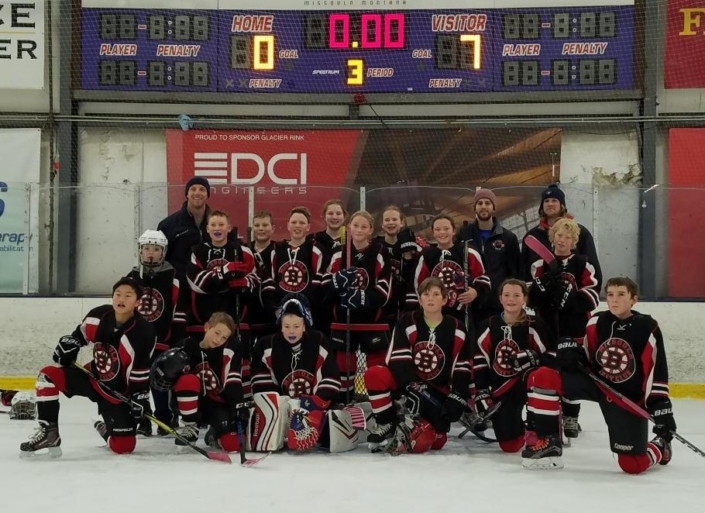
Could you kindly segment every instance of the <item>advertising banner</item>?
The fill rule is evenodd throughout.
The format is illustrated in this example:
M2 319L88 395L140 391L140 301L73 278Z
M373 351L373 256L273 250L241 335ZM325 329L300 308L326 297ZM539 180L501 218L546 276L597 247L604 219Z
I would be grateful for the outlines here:
M0 89L44 89L45 52L44 0L27 1L19 2L15 0L0 0Z
M668 0L667 6L666 43L664 70L664 79L666 88L680 89L685 88L700 88L705 87L705 37L705 2L690 0Z
M472 202L476 185L498 190L498 213L503 217L526 212L536 216L535 207L541 186L551 182L558 173L552 163L560 161L561 131L556 129L454 129L444 130L311 130L307 131L167 130L167 161L169 192L169 213L177 210L185 200L184 184L193 176L206 177L211 185L210 207L226 210L242 236L248 223L248 202L254 202L253 211L268 211L273 214L276 228L275 238L285 238L287 214L292 207L305 205L312 213L312 231L323 229L321 208L327 199L342 198L350 212L361 207L360 187L365 187L365 208L377 216L386 205L396 204L406 213L408 226L421 233L428 229L430 218L442 212L452 215L459 223L474 216Z
M11 130L0 130L0 200L0 294L24 293L36 290L37 277L36 254L36 236L31 244L30 233L37 233L37 219L38 205L30 202L30 185L39 183L40 161L40 149L41 131L37 129L25 129Z

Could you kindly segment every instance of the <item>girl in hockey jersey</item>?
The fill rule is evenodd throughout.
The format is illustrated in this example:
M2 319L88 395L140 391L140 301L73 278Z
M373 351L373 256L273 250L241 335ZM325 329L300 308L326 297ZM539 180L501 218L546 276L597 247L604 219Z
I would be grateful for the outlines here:
M323 252L325 260L323 263L323 269L326 269L334 252L344 241L340 241L341 229L345 223L347 212L342 201L338 199L332 199L325 202L322 211L322 216L327 229L315 233L313 237Z
M471 377L471 347L461 323L453 317L441 313L448 300L448 293L442 282L437 277L429 277L419 286L419 300L422 310L405 313L394 328L393 341L386 359L386 366L371 366L365 374L365 381L377 427L367 438L373 453L382 449L392 453L409 452L423 452L433 449L441 449L445 444L451 422L458 421L466 408ZM401 422L392 401L393 395L404 398L408 415L403 410Z
M417 294L421 283L430 276L439 277L448 291L448 301L444 308L444 313L455 317L462 322L468 332L470 340L474 340L475 331L468 310L474 302L481 302L491 291L490 279L486 274L481 255L476 249L464 242L453 243L456 228L454 220L449 216L442 214L435 217L430 225L437 244L424 249L417 264L413 281L414 290L407 298L411 308L418 304Z
M529 304L553 331L558 340L559 345L575 345L580 343L585 334L586 326L593 310L599 305L599 284L595 268L585 255L573 253L580 236L580 228L574 220L567 218L561 218L553 224L549 231L549 239L553 247L554 258L549 262L539 259L531 265L532 280L529 284ZM564 433L567 438L577 438L580 430L578 419L580 408L579 403L563 399Z
M183 337L186 331L186 295L182 287L188 288L171 264L165 261L168 242L162 231L147 230L138 238L138 248L140 265L132 270L127 276L136 280L142 286L143 292L138 308L139 313L155 327L157 339L153 360ZM152 396L154 400L156 418L167 425L174 426L175 420L169 405L169 394L152 388ZM136 432L145 436L152 436L152 423L147 419L143 419ZM158 435L167 435L162 429L158 428Z
M226 312L214 312L205 323L203 337L199 339L189 337L180 341L179 346L168 351L155 361L150 378L153 387L166 391L173 390L183 423L178 431L188 442L197 443L199 436L199 426L206 424L211 427L206 435L207 443L216 443L226 452L238 452L240 445L239 431L243 431L249 417L249 409L243 401L240 344L237 339L239 335L236 321ZM180 447L185 444L177 438L174 443Z
M287 437L289 450L307 450L313 448L317 442L322 429L325 412L339 393L340 387L339 375L334 356L330 351L326 337L320 331L312 330L312 318L309 305L305 296L298 294L287 295L277 313L277 325L281 331L260 340L255 347L252 362L252 394L274 392L300 401L300 408L294 412Z
M271 273L263 287L263 301L270 310L273 318L274 311L286 295L293 293L305 295L314 308L313 315L315 319L318 313L315 309L320 303L323 254L317 243L307 236L310 229L311 214L306 207L295 207L289 212L287 227L290 236L289 240L276 243L270 253L268 258L271 263Z
M508 279L499 287L499 299L504 311L500 315L492 316L480 325L478 338L474 352L473 377L475 391L474 400L476 411L482 418L490 413L497 441L504 452L518 452L524 445L525 429L522 414L526 401L525 382L528 372L540 365L555 365L555 340L542 319L527 315L524 309L528 296L527 284L517 279Z
M351 216L348 228L349 242L343 245L334 255L323 282L324 287L329 293L329 298L333 305L334 321L331 326L331 341L334 349L337 353L337 361L341 377L341 401L346 402L354 390L357 361L355 354L358 349L365 354L368 367L383 364L389 344L389 328L383 316L383 308L389 299L391 267L388 254L379 242L370 242L374 228L373 217L367 211L358 211ZM349 353L346 353L346 347L349 339Z
M383 234L373 239L382 245L387 251L390 257L391 273L390 299L385 306L385 318L392 330L397 321L399 316L405 309L405 303L409 285L413 279L414 267L415 260L421 248L417 245L415 235L405 224L405 217L399 207L391 205L384 209L381 217Z
M47 366L41 369L37 378L36 387L38 429L29 441L20 445L21 456L30 455L46 449L50 456L56 458L62 455L58 423L59 415L59 392L69 397L82 396L97 404L104 421L95 422L95 427L113 452L120 454L133 452L136 444L135 430L138 423L142 420L149 397L149 374L150 358L156 343L155 328L136 311L142 290L134 279L124 277L113 286L112 304L99 306L91 310L72 334L61 337L51 358L60 366ZM75 366L80 349L93 343L92 359L86 366L92 376ZM110 394L108 390L114 390L131 398L130 404L123 403Z

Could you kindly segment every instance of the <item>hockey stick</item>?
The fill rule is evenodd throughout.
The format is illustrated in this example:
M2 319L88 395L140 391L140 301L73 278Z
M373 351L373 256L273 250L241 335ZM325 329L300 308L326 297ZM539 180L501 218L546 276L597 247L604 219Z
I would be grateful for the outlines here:
M549 264L555 260L555 255L551 252L552 251L543 244L535 237L533 235L525 237L524 244L541 258L545 262Z
M350 375L350 333L351 313L350 308L346 308L346 332L345 349L346 355L345 359L346 371L346 404L351 404ZM341 226L340 240L345 243L346 256L346 269L351 266L351 256L352 252L351 247L351 242L346 226Z
M654 417L646 410L616 390L600 378L590 370L580 364L579 369L596 383L597 387L601 390L608 400L610 400L625 410L635 415L648 420L656 424ZM705 457L705 453L675 431L671 431L672 436L701 457Z
M200 454L211 460L227 463L233 463L227 453L203 450L185 438L168 425L162 422L152 415L144 413L144 417L154 423L164 431L173 436L185 445L188 446ZM131 399L109 387L94 376L92 372L74 361L73 366L84 372L102 388L107 393L111 396L128 405L136 404Z
M469 250L468 243L468 239L463 242L464 249L463 258L464 285L465 292L469 290L469 266L468 262L469 256L468 252ZM469 330L469 326L470 318L469 314L471 305L467 304L465 307L465 317L464 321L466 332L470 331Z
M479 439L488 443L494 443L498 440L486 436L475 429L475 426L468 423L461 417L460 422L465 428L458 436L459 439L463 439L467 434L469 432ZM497 411L502 404L502 401L497 401L491 408L486 411L484 415L478 415L478 419L476 424L488 421Z

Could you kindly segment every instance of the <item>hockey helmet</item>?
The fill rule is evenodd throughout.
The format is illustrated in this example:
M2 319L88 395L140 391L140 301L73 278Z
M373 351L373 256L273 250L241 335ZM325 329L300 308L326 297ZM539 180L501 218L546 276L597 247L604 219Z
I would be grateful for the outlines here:
M146 267L158 267L162 265L166 255L168 244L168 240L162 231L154 230L147 230L138 238L138 247L140 264ZM162 248L162 258L158 261L152 261L154 260L145 261L142 256L142 248L146 245L154 245Z
M12 397L11 404L11 408L9 414L10 419L19 420L34 420L36 417L36 408L34 395L26 392L18 392Z
M181 348L171 348L164 352L157 358L152 366L150 374L150 383L153 389L163 391L170 391L180 376L189 372L191 367L190 361L186 352Z
M280 308L277 309L276 314L276 322L277 326L281 327L282 317L287 314L293 314L304 319L304 326L307 328L312 328L313 322L310 305L307 297L301 294L295 293L288 293L283 299Z

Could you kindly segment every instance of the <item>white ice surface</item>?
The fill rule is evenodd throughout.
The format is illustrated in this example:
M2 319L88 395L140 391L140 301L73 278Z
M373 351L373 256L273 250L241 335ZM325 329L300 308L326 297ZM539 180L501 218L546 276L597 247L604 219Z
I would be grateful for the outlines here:
M705 511L705 460L674 440L674 460L667 466L658 466L637 477L622 473L608 448L606 429L596 405L584 402L581 417L583 432L572 448L564 449L564 469L552 471L529 471L522 468L519 455L502 454L496 445L489 446L469 437L462 441L452 436L443 451L422 455L385 456L369 454L363 445L350 454L274 454L254 468L240 468L236 454L232 466L208 460L195 453L179 453L170 438L139 438L135 454L120 456L111 454L91 425L97 417L95 405L82 398L62 399L60 424L63 457L55 460L19 459L18 447L36 427L33 421L12 421L0 414L0 512L65 513L238 513L296 513L398 512L527 513L538 512L593 513L626 512L688 513ZM678 400L674 406L680 433L701 448L705 448L705 401Z

